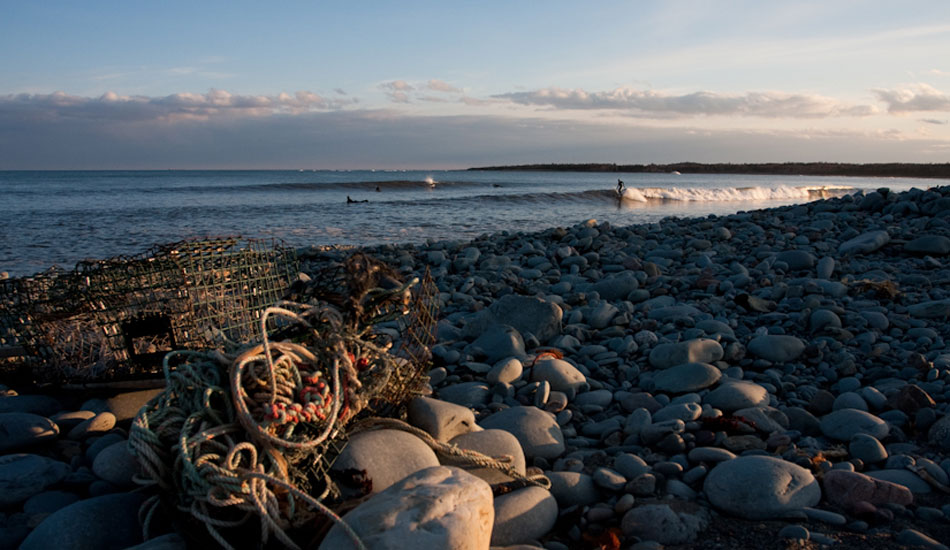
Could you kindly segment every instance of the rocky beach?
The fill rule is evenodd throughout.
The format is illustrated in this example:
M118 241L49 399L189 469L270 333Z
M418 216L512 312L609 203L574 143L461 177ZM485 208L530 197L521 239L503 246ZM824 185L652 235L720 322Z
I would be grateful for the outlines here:
M536 232L500 232L466 242L444 241L362 249L410 278L430 271L438 288L440 312L428 394L410 401L406 421L429 436L396 429L371 430L352 436L333 469L365 471L370 495L342 516L367 548L547 549L946 548L950 541L950 186L896 193L887 189L778 208L621 227L595 221ZM143 540L139 510L148 495L133 489L141 466L126 442L134 414L161 389L93 397L4 387L0 406L0 549L185 549L185 539L166 525ZM528 482L497 490L513 478L501 470L446 459L426 440L507 459L508 472ZM304 275L350 253L349 249L301 249ZM313 548L349 548L354 544L338 526Z

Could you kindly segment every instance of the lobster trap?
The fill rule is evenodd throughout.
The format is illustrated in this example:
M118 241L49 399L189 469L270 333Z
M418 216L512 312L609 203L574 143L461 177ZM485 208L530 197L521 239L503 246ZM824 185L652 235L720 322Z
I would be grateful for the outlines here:
M270 241L228 237L188 241L158 246L139 256L125 256L79 263L73 271L52 270L31 277L0 280L0 373L4 380L38 383L73 383L127 380L150 376L160 372L162 356L174 349L234 348L251 337L263 309L282 297L296 275L298 262L294 250Z

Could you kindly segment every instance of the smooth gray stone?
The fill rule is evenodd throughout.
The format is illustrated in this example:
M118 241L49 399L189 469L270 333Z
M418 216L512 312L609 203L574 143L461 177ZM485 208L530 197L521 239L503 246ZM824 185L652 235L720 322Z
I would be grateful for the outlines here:
M358 433L350 437L346 445L332 466L332 471L339 472L349 469L365 470L367 479L371 482L371 493L378 493L412 474L440 464L433 450L419 438L405 431L392 429L382 429Z
M524 454L520 443L515 436L505 430L488 429L458 435L452 439L450 443L464 449L478 452L490 457L497 457L506 456L511 457L510 466L521 475L525 475L526 463ZM510 481L512 479L501 471L493 468L475 468L467 471L491 484Z
M108 433L98 438L87 447L85 454L87 462L92 463L100 452L107 447L113 444L126 441L126 440L120 433Z
M807 269L811 269L816 264L816 257L809 252L804 250L788 250L776 254L776 261L780 261L785 263L789 266L789 270L795 271Z
M872 436L867 434L860 433L853 436L849 444L849 452L852 457L860 459L866 464L874 464L886 460L888 456L886 449L880 441Z
M821 489L818 482L808 470L784 460L769 456L742 456L735 459L721 462L709 472L704 483L704 492L711 503L719 510L748 519L760 519L781 518L807 507L814 507L821 499Z
M887 231L881 230L876 230L864 233L840 244L838 248L838 253L844 255L850 255L865 254L873 252L879 249L890 242L890 237Z
M458 435L470 432L478 428L475 419L474 414L470 408L449 402L426 397L416 397L410 401L407 410L409 423L425 431L441 442L446 442Z
M607 490L616 492L622 490L628 480L620 473L605 467L599 467L593 471L592 476L594 483L598 486Z
M60 550L119 550L142 543L142 533L138 518L138 510L145 497L144 493L130 492L106 495L82 500L56 511L39 524L20 546L20 550L47 550L53 548Z
M583 309L585 322L593 329L602 329L607 327L619 312L618 308L606 301L601 301L587 306Z
M904 250L908 252L919 254L938 255L943 255L950 254L950 238L940 235L924 235L907 242L904 246Z
M721 321L710 319L700 321L695 324L695 327L704 331L707 335L712 336L718 334L724 336L726 340L735 340L735 334L733 329L725 323Z
M97 454L92 466L93 472L99 477L120 487L130 487L134 485L133 478L139 470L139 462L130 452L126 441L121 441L107 447Z
M646 504L634 507L624 514L621 523L623 534L630 537L635 536L644 540L653 541L666 545L675 545L691 543L696 541L700 534L708 525L710 517L708 511L702 507L685 503L678 502L670 503Z
M32 454L9 454L0 456L0 508L4 508L24 501L42 492L47 488L61 482L71 471L69 465L46 457ZM6 413L10 414L26 414L24 413Z
M562 508L577 505L582 506L595 503L599 500L600 494L591 476L585 473L569 471L545 472L545 474L551 482L551 492Z
M847 523L846 517L840 514L834 512L808 507L803 509L807 517L811 520L839 526L844 525Z
M465 347L465 352L477 356L484 356L486 361L493 362L509 357L526 358L525 344L522 336L518 330L508 325L493 324L486 328L470 345Z
M839 409L828 414L821 418L820 423L822 432L825 436L842 441L850 441L854 435L861 433L870 435L880 440L886 437L890 431L886 422L880 418L867 412L856 409Z
M736 458L735 454L728 450L716 447L695 447L688 452L688 459L693 462L721 462Z
M91 436L105 434L116 426L116 418L113 413L106 411L97 414L93 417L79 424L68 432L67 438L73 440L81 440Z
M689 305L674 305L665 307L657 307L649 310L647 318L662 321L668 321L678 319L695 319L705 315L701 310Z
M668 420L679 419L685 422L690 422L699 418L702 413L702 409L700 405L696 403L680 403L669 405L659 410L653 414L653 421L660 422Z
M520 379L523 373L523 364L517 357L510 357L497 362L486 375L485 380L493 384L501 382L511 383Z
M838 328L842 327L842 323L838 315L831 311L826 309L818 309L813 311L809 319L809 322L811 330L816 332L828 328Z
M537 361L532 369L531 381L546 381L550 383L552 390L564 392L570 397L589 387L586 376L570 363L560 359L548 358Z
M624 475L628 479L632 479L642 474L651 472L652 468L639 456L628 453L620 453L614 458L613 465L613 469Z
M633 273L629 272L624 272L615 276L603 279L593 285L593 290L597 291L602 299L613 301L623 299L639 287L639 283Z
M559 334L563 311L557 304L537 297L508 294L498 299L490 306L469 319L463 329L463 338L468 339L475 338L486 330L491 324L502 324L512 326L520 333L532 333L542 343L546 343Z
M473 381L443 386L438 392L438 397L443 401L458 405L465 407L469 407L486 404L490 397L491 391L488 385L483 382Z
M533 485L497 497L494 502L495 516L491 536L491 543L494 547L525 543L543 537L554 527L558 514L558 506L554 496L547 490Z
M921 532L910 528L902 530L894 540L899 544L914 548L921 548L929 550L948 550L947 546Z
M586 405L593 405L607 408L606 407L613 401L613 392L605 389L598 390L591 390L577 395L573 402L578 407L582 407Z
M741 380L727 380L706 395L703 400L704 404L728 412L744 408L769 404L769 399L768 391L762 386L753 382Z
M526 458L531 459L538 457L550 459L557 458L565 451L564 437L553 415L532 406L515 406L495 413L482 420L481 426L486 429L501 429L512 433L521 444Z
M950 450L950 414L945 414L931 426L928 432L928 439L931 444L943 450Z
M55 398L43 395L16 395L12 396L0 396L0 413L27 413L42 416L50 416L63 410L61 403Z
M489 546L495 517L491 488L487 483L459 468L447 466L436 466L419 471L403 479L386 490L374 495L343 516L343 521L349 525L368 549L390 550L449 548L465 550L483 550ZM353 547L353 542L340 525L334 525L320 545L320 550L335 550Z
M163 392L165 388L156 388L152 389L128 392L124 392L106 399L108 410L114 414L118 425L125 426L130 423L144 406L152 399Z
M81 423L95 416L96 413L89 411L79 410L81 411L68 411L59 413L52 416L49 418L58 425L61 432L67 432Z
M703 338L698 338L682 342L658 344L650 353L649 360L652 366L659 369L666 369L681 364L694 362L703 363L711 363L722 359L724 351L720 343L714 340Z
M908 306L908 313L914 317L927 319L932 318L944 318L950 316L950 299L943 299L915 304Z
M865 472L868 476L879 480L888 481L908 488L912 493L919 494L924 494L932 492L931 486L925 481L912 471L904 469L883 469Z
M655 390L659 392L682 393L692 392L707 388L717 383L722 375L721 371L712 365L702 362L689 362L672 367L656 373L653 379Z
M793 361L801 355L806 346L802 340L794 336L788 335L779 335L769 334L756 337L751 340L747 347L748 351L757 356L776 363L784 363Z
M28 448L37 444L46 442L56 439L59 433L58 426L48 418L30 413L22 413L10 412L8 413L0 413L0 453L8 453Z

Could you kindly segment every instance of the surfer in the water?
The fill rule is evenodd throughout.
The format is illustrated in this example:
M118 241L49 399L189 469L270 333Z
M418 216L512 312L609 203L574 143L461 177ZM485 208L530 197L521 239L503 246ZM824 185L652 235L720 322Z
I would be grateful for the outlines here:
M618 196L622 196L623 195L624 187L624 183L622 180L618 179L617 188L617 192Z
M370 202L367 200L354 200L349 196L347 196L347 204L360 203L365 203Z

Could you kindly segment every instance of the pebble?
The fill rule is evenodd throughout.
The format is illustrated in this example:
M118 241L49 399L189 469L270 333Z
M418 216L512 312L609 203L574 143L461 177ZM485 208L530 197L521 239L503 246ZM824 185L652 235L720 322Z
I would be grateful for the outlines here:
M672 367L658 373L653 377L654 389L659 392L680 393L692 392L704 389L717 383L722 376L721 371L712 365L700 362L689 362Z
M832 470L825 473L822 479L825 497L832 503L847 510L856 510L861 503L869 503L873 505L878 505L890 503L902 505L910 504L913 500L913 495L909 489L901 485L887 481L876 479L865 474L843 470Z
M504 430L487 429L462 434L455 437L448 442L463 449L475 451L485 455L498 458L504 456L512 458L509 463L519 474L524 475L526 471L526 461L521 445L515 436ZM511 481L511 478L499 470L492 468L477 468L468 471L491 484Z
M724 353L721 344L715 340L701 338L675 343L659 344L649 353L649 361L652 366L659 369L665 369L685 363L711 363L722 358Z
M747 346L748 351L753 354L774 363L786 363L795 360L804 352L806 345L802 340L794 336L786 335L767 334L752 339Z
M82 440L95 435L100 435L104 434L116 426L116 418L114 414L107 411L99 413L75 426L67 434L67 438L73 440Z
M416 397L409 402L407 411L409 423L427 432L439 441L445 442L461 434L470 432L478 428L472 409L460 405L427 397Z
M536 362L532 369L531 381L547 381L551 386L552 390L566 393L569 397L589 387L586 376L570 363L560 359L546 358Z
M849 444L849 451L852 457L860 459L866 464L873 464L884 461L888 458L888 454L884 446L879 440L872 436L867 434L860 433L853 436Z
M703 399L703 403L711 407L725 411L734 411L739 409L763 405L767 405L769 401L768 390L762 386L753 382L738 380L728 380L723 382L716 388L708 393Z
M550 491L562 508L587 505L597 502L600 498L600 493L591 476L582 472L562 471L553 472L544 472L551 482Z

